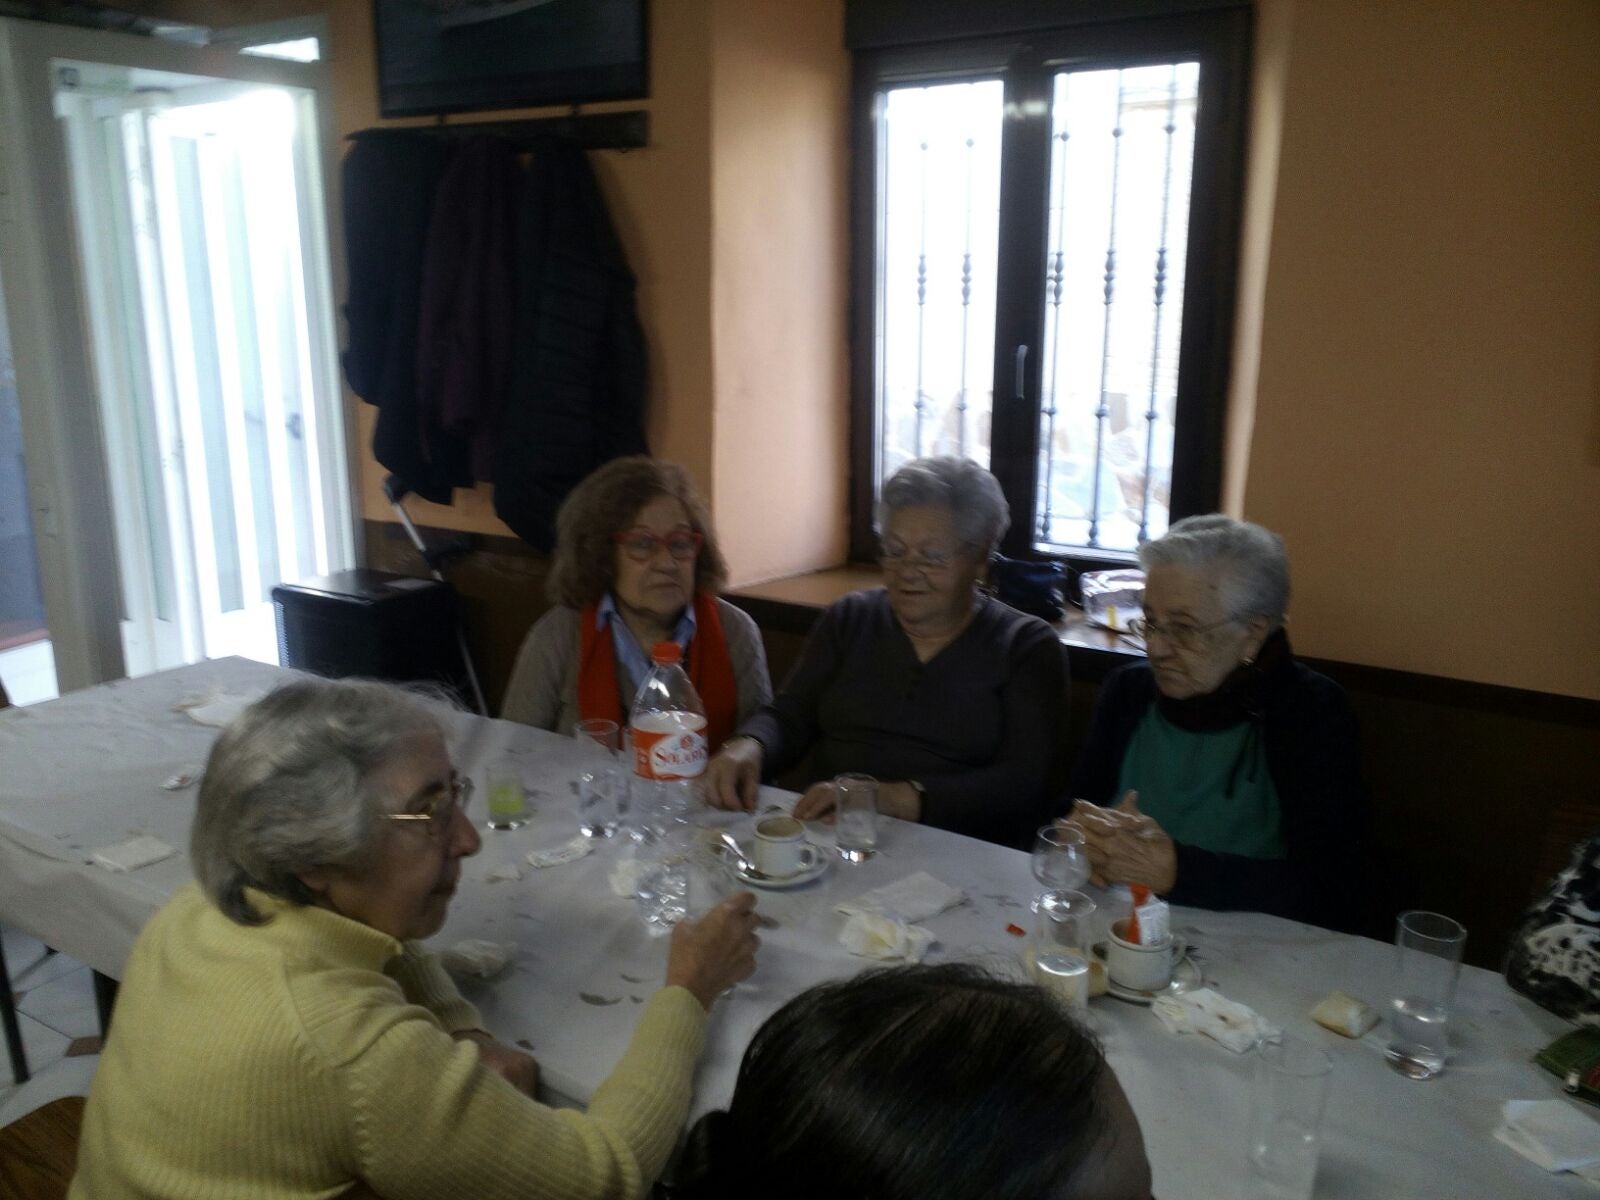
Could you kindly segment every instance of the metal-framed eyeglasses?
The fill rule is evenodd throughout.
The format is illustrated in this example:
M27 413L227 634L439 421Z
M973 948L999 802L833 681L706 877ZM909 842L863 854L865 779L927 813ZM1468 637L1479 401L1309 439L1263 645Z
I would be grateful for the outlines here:
M1183 621L1160 622L1138 619L1129 622L1127 631L1149 643L1151 636L1159 636L1180 650L1191 651L1201 647L1210 634L1226 625L1237 623L1238 618L1228 617L1211 623L1199 624Z
M911 568L934 572L941 572L950 569L963 552L971 548L964 542L954 549L938 547L922 547L914 550L906 544L894 539L885 539L880 544L878 555L879 563L886 568Z
M635 562L644 563L650 561L664 544L672 560L682 562L695 558L704 542L704 536L697 531L686 529L675 530L662 537L640 526L632 529L615 533L613 539L626 555Z
M435 840L443 840L450 829L455 812L466 810L473 794L473 785L470 779L453 772L448 784L436 786L427 793L424 807L420 811L383 814L387 820L404 823L410 827L420 829Z

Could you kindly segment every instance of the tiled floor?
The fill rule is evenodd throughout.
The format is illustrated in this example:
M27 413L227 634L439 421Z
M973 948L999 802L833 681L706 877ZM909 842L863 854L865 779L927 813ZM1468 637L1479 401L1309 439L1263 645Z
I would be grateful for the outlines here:
M9 1059L0 1048L0 1127L54 1098L69 1094L85 1094L98 1056L65 1057L72 1039L99 1036L91 969L61 954L48 955L39 941L9 928L0 928L13 993L16 997L22 1036L32 1078L19 1088L13 1081Z

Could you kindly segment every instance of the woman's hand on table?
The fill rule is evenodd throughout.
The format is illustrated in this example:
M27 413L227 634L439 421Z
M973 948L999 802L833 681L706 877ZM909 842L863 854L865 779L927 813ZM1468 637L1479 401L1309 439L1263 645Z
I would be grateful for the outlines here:
M531 1097L535 1094L539 1076L538 1064L532 1056L519 1049L500 1043L482 1029L457 1032L454 1036L457 1041L470 1041L477 1045L481 1062L485 1067L506 1079L520 1091Z
M753 973L759 939L755 932L758 923L753 892L742 891L720 902L699 920L684 920L673 929L664 986L683 986L693 994L708 1012L720 994Z
M758 799L763 753L762 744L749 736L729 739L707 765L701 784L702 795L707 803L714 807L732 811L754 811Z
M1176 882L1177 867L1175 843L1155 820L1139 811L1136 792L1130 790L1114 808L1104 808L1083 800L1076 801L1072 816L1060 824L1076 829L1083 834L1091 868L1091 882L1097 885L1140 883L1163 895L1171 891Z
M882 815L915 822L921 820L922 796L909 782L885 782L878 785L877 810ZM836 821L836 791L831 781L820 781L811 785L794 805L793 815L801 821L820 820L827 825Z

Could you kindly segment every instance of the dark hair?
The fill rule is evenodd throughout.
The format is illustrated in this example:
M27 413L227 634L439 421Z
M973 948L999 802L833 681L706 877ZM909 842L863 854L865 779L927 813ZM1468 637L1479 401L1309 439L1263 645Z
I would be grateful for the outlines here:
M1036 986L1005 982L967 964L880 969L810 989L783 1007L760 1028L744 1055L729 1110L704 1116L690 1132L679 1194L691 1200L721 1200L747 1194L754 1178L770 1200L818 1196L889 1200L1033 1200L1070 1195L1070 1183L1103 1134L1108 1115L1096 1088L1106 1064L1097 1042Z
M579 609L600 599L614 584L616 551L613 535L627 529L643 508L659 496L669 496L684 504L691 528L705 538L695 562L695 591L716 594L726 583L727 569L705 506L682 466L640 455L619 458L602 465L574 487L558 510L556 545L545 591L551 603Z

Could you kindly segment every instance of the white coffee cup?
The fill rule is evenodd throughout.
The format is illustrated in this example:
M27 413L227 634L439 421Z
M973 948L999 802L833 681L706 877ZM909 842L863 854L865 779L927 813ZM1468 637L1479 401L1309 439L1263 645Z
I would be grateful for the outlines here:
M804 866L805 848L808 844L804 827L797 819L784 813L762 817L756 822L754 848L755 867L763 874L777 879L796 875Z
M1170 936L1153 945L1143 945L1127 941L1121 934L1125 929L1125 920L1113 922L1108 932L1105 953L1107 974L1111 981L1123 987L1138 991L1154 991L1167 987L1171 982L1175 968L1185 949L1181 941Z

